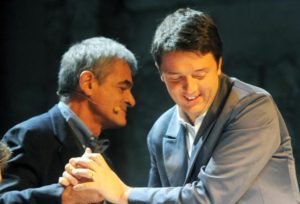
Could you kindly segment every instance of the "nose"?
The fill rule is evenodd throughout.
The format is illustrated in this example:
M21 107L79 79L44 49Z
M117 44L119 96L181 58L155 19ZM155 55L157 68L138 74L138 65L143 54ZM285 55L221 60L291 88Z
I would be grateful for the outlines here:
M187 76L185 82L184 87L183 87L185 91L189 94L192 94L197 91L198 86L197 84L197 80L195 79L191 76Z
M130 90L129 89L125 97L125 102L126 102L128 106L133 107L135 106L136 102Z

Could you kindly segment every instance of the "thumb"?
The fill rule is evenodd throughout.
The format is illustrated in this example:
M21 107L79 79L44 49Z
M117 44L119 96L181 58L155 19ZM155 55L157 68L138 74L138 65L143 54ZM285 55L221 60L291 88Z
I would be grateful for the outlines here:
M91 154L92 152L92 151L88 146L85 150L84 154L81 156L86 156L87 154Z
M88 146L85 150L84 155L83 153L82 157L87 158L88 158L88 155L92 153L92 151Z
M92 151L88 146L85 150L85 153L92 153Z
M84 182L86 183L81 183L73 186L73 189L76 191L91 190L97 190L97 188L93 187L93 183L91 182Z

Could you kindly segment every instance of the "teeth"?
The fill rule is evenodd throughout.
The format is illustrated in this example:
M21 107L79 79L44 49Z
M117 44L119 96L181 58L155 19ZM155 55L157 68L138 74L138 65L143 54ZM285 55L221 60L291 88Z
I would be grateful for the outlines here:
M185 97L189 100L193 100L197 97L195 96L189 96L191 97L187 96Z

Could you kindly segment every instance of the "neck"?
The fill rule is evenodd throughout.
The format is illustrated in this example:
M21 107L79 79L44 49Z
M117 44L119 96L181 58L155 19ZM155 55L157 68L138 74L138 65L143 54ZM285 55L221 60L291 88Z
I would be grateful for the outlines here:
M67 104L71 109L83 122L90 130L93 134L93 135L98 136L101 134L102 130L102 124L101 124L90 110L88 107L88 102L85 100L72 100Z

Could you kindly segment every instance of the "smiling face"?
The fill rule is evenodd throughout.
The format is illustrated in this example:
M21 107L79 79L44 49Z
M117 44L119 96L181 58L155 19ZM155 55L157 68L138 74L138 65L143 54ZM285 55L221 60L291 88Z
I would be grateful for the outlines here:
M214 57L210 52L203 55L197 52L179 51L174 51L170 52L166 52L162 57L162 61L160 67L161 77L166 86L171 97L174 101L188 117L193 124L197 117L206 112L212 103L217 93L219 82L219 77L221 73L221 68L222 60L217 63Z
M91 101L89 104L94 116L97 120L101 124L103 129L118 127L126 125L126 116L127 108L135 106L135 100L131 92L131 89L133 85L132 74L131 70L128 64L121 60L116 60L110 64L111 67L109 73L105 77L101 83L94 78L92 84L92 88L89 96Z

